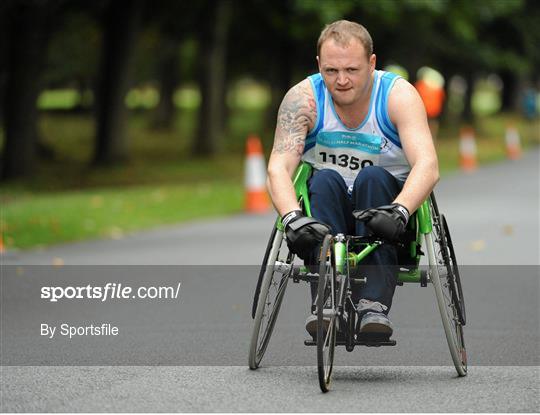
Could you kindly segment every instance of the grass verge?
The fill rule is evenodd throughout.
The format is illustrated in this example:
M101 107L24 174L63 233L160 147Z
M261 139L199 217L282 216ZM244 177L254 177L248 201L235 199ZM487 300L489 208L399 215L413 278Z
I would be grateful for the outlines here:
M241 183L234 181L216 181L191 185L175 185L141 186L119 190L113 189L100 189L35 195L29 194L21 195L11 203L6 203L2 210L1 224L7 247L27 248L65 242L97 238L107 238L120 239L127 233L138 230L200 218L230 214L240 210L243 194Z

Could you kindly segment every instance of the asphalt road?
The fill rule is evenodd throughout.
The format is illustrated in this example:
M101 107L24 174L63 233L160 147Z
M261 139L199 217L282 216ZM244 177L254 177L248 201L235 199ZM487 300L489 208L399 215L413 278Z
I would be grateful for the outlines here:
M303 323L307 310L307 286L291 284L262 368L254 372L247 369L247 351L251 327L250 308L256 273L274 217L243 215L130 235L120 240L85 242L29 252L9 252L2 257L2 360L1 411L102 412L174 411L369 412L473 412L540 412L539 329L539 151L533 151L519 161L487 166L472 174L457 173L442 180L436 191L440 208L449 221L462 273L469 322L465 332L470 366L467 378L457 378L448 352L431 287L406 286L398 288L391 316L396 327L397 347L337 352L333 392L324 395L318 390L314 349L303 346ZM78 279L81 284L122 281L134 285L183 283L179 302L123 301L99 303L70 301L48 302L39 298L39 288L51 279L61 286ZM39 335L39 322L64 320L77 325L92 321L110 321L118 325L122 334L116 338L47 339Z

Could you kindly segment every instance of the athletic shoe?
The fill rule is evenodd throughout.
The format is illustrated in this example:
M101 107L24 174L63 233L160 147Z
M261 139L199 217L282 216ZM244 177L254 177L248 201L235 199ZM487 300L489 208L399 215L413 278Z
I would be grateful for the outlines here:
M315 339L317 335L317 315L311 314L306 319L305 327L307 332ZM330 309L323 309L323 322L325 326L325 329L327 329L330 323L330 318L332 310Z
M365 299L360 299L357 306L357 313L358 311L360 317L362 317L363 312L367 311L382 312L389 310L387 306L379 302Z
M360 325L359 333L362 335L374 336L379 337L390 337L393 332L393 328L392 324L386 315L380 312L367 312L362 318Z

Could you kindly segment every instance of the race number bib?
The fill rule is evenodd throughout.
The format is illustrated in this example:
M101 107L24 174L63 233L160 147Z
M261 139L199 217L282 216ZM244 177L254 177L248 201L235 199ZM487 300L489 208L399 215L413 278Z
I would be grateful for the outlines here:
M375 166L379 165L379 158L382 141L381 137L364 133L348 132L321 132L317 137L317 141L315 147L315 162L314 167L317 169L332 169L338 172L345 180L347 186L351 186L360 170L367 166Z

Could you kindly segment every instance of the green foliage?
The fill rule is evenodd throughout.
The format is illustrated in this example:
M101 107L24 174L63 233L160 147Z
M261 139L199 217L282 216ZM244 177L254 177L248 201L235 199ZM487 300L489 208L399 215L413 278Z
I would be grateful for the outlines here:
M80 104L81 98L79 91L72 89L59 89L57 90L46 90L41 93L38 99L37 106L41 109L57 109L68 110L73 108Z
M460 73L509 71L521 76L537 73L540 66L540 31L538 27L540 19L540 5L535 0L478 0L473 2L460 0L282 0L271 2L260 0L239 1L231 0L235 6L228 51L229 61L228 77L230 81L249 75L272 84L276 73L283 70L280 65L290 66L291 79L301 78L308 72L315 69L314 60L315 43L322 26L332 21L344 18L355 20L365 25L372 32L380 64L390 60L404 66L412 74L422 65L431 65L446 73ZM170 48L180 56L179 76L182 83L198 81L197 67L198 51L209 46L201 43L198 30L207 17L206 11L211 1L185 2L162 0L147 8L142 31L139 35L133 67L136 84L160 83L158 57ZM102 40L101 28L97 12L102 6L90 4L66 2L63 10L55 21L55 29L49 45L49 56L45 74L45 85L63 88L81 85L87 87L95 85ZM284 60L279 50L291 49L290 61Z

